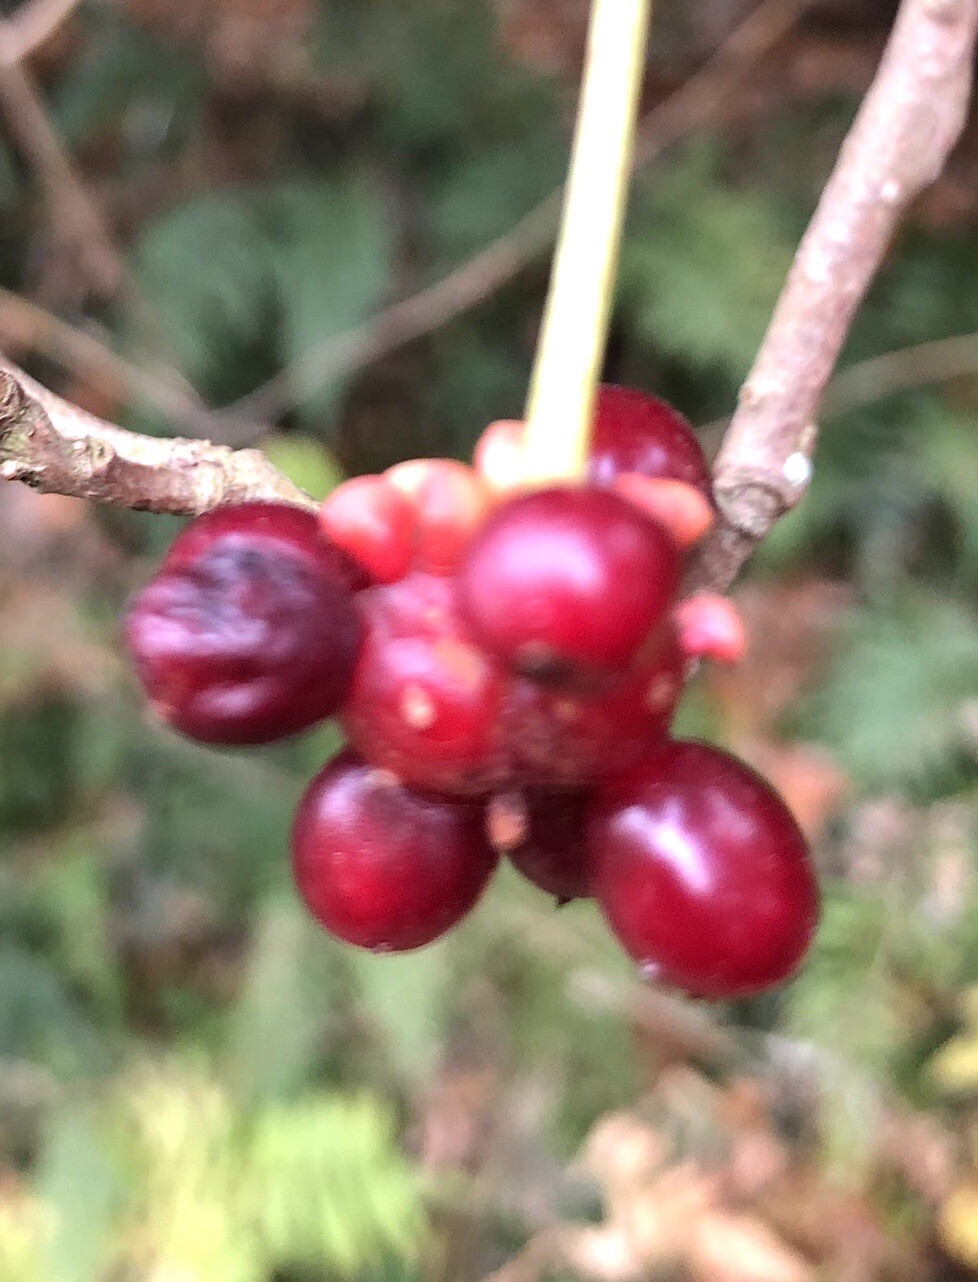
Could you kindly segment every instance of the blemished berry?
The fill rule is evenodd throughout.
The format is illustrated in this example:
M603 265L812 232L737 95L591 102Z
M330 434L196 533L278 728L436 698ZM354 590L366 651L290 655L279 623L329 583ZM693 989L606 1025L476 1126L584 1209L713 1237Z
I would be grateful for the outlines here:
M209 744L246 745L265 743L294 734L332 715L348 693L361 633L346 559L322 538L314 516L282 505L257 504L232 507L197 519L176 541L158 574L136 595L127 612L125 634L134 667L152 707L163 720L187 736Z
M239 545L250 551L264 550L272 556L277 549L290 558L305 559L314 571L344 580L355 592L368 585L369 580L358 563L324 534L313 512L287 504L264 501L254 501L217 508L191 520L175 538L163 559L162 569L179 569L194 565L203 555L213 555L219 545L226 552Z
M514 866L533 884L562 903L588 896L590 892L590 878L584 838L586 817L590 794L586 790L529 788L521 792L525 810L525 838L507 855Z
M683 690L686 663L673 631L667 627L658 650L649 655L609 688L582 693L558 691L525 679L514 679L505 704L505 743L515 779L554 785L583 785L626 768L666 736Z
M712 494L710 473L701 447L689 421L665 401L639 390L613 385L602 385L598 390L588 468L588 478L597 484L610 485L620 473L636 473L648 477L672 479L685 482L697 489L709 500Z
M461 795L478 795L505 781L506 775L500 740L500 713L507 679L490 657L472 643L457 615L454 579L428 574L412 574L395 584L370 589L359 597L366 635L342 717L351 744L374 764L393 772L410 785Z
M615 936L648 977L707 999L729 999L747 996L781 984L797 969L812 939L818 920L818 891L804 836L782 800L749 766L715 747L695 742L667 742L598 793L589 812L586 840L594 893Z
M552 488L512 498L490 516L469 548L459 573L459 606L477 641L516 673L563 688L585 687L622 674L651 642L671 607L679 584L680 558L675 544L662 527L615 492L601 489Z
M386 771L378 770L346 751L329 763L311 783L298 808L292 834L292 866L297 888L313 916L332 934L353 945L379 952L405 952L432 942L467 916L487 886L498 860L485 835L483 806L476 803L411 792Z

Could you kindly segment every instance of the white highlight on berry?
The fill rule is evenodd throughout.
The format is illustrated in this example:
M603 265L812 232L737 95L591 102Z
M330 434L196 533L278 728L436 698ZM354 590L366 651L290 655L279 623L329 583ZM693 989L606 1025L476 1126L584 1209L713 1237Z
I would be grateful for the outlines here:
M429 695L419 686L411 685L404 690L400 703L401 714L406 722L415 730L424 731L432 727L437 717L437 713L433 702Z

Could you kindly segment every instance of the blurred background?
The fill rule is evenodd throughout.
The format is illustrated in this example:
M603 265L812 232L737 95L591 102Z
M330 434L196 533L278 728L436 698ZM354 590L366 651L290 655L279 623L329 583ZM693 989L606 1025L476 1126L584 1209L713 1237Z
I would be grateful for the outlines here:
M666 1282L895 1282L978 1277L978 489L978 117L942 179L915 207L861 313L829 400L811 495L768 541L737 590L754 642L744 665L701 677L684 704L681 729L727 744L775 780L813 840L825 882L825 918L813 957L797 981L772 997L725 1008L694 1005L640 986L586 903L558 910L508 869L461 931L417 955L380 960L337 947L307 922L290 887L285 842L294 799L336 743L329 729L276 751L220 755L149 725L119 655L119 610L175 532L175 521L0 488L0 1275L1 1282L469 1282L593 1278ZM319 495L342 477L423 453L465 455L487 421L520 414L545 287L554 204L568 149L587 13L583 0L5 0L0 38L0 346L76 403L139 430L262 444L281 467ZM672 398L715 449L796 244L877 60L896 6L887 0L659 0L644 97L643 154L626 241L607 376Z

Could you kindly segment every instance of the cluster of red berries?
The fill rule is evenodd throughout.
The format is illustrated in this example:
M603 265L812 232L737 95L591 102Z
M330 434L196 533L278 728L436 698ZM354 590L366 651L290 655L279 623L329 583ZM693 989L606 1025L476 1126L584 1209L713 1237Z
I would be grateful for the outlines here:
M259 744L290 735L338 713L350 745L314 778L298 809L292 836L293 868L299 890L316 919L344 941L378 951L414 949L435 939L467 915L490 880L503 848L523 875L560 900L593 895L617 938L647 974L703 997L748 995L782 981L797 967L817 920L817 890L803 836L780 798L748 766L713 747L667 737L691 658L733 658L743 645L736 613L721 597L677 602L684 554L712 522L709 474L687 421L662 401L624 388L600 389L586 483L520 491L522 425L495 423L481 439L472 469L450 460L419 460L339 486L316 515L282 505L253 503L216 510L195 520L176 539L156 576L137 596L128 613L127 637L138 675L157 714L182 733L210 744Z

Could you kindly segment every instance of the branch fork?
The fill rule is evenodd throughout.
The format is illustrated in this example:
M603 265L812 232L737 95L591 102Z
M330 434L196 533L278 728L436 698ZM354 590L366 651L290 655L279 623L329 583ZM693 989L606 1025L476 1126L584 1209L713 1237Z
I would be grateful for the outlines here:
M803 497L811 476L821 401L856 311L908 205L940 172L963 126L969 99L978 23L978 0L903 0L884 57L801 244L719 454L713 476L720 518L690 571L690 590L724 590L773 524ZM0 478L24 481L38 489L161 512L195 514L226 502L264 498L312 506L312 500L273 468L258 450L233 450L207 442L142 437L95 418L50 393L9 362L0 359Z
M820 403L857 309L884 256L902 213L916 196L938 176L964 125L970 94L978 18L978 0L903 0L876 78L859 111L796 256L756 360L740 394L738 405L715 464L714 488L722 519L693 570L694 584L722 589L729 585L745 559L774 523L801 499L810 479Z

